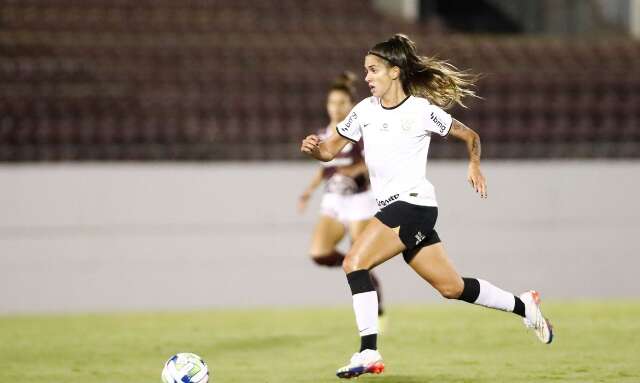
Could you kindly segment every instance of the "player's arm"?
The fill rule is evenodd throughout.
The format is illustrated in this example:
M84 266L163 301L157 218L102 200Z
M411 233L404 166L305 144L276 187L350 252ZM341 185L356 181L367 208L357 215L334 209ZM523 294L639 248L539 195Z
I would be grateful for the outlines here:
M319 167L317 171L315 173L307 188L304 191L302 195L305 196L310 196L315 190L321 184L323 180L323 167Z
M308 201L313 193L322 182L323 180L323 168L319 167L308 186L303 192L300 196L298 202L298 211L302 213L305 209Z
M313 134L308 136L302 141L301 148L301 152L302 152L318 160L325 162L331 161L349 142L349 140L343 137L335 131L325 140L322 142L318 136Z
M486 181L480 169L481 145L479 136L476 132L459 121L455 119L453 119L449 134L454 137L459 139L465 142L468 150L470 160L468 174L468 181L478 194L479 192L482 199L487 197L487 190Z
M346 166L338 168L338 172L343 175L353 178L355 178L361 174L365 174L369 171L364 160L358 162L351 165Z

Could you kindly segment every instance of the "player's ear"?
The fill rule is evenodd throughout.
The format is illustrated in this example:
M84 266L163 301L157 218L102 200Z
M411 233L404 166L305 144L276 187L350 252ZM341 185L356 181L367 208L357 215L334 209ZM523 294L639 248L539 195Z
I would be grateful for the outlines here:
M399 78L400 76L400 68L397 66L392 66L389 71L391 76L392 80L395 80Z

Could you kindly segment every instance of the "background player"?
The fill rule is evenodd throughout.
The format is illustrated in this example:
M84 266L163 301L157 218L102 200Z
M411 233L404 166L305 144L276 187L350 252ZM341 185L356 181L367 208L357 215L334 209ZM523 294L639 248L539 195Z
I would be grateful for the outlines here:
M304 211L313 192L324 182L324 189L321 202L321 213L313 232L309 252L312 259L318 265L330 267L341 267L345 255L335 248L348 232L352 242L355 241L378 210L375 199L370 189L369 175L364 161L362 143L348 143L330 162L323 162L308 186L299 197L298 208L300 212ZM354 87L355 75L349 72L345 72L333 82L329 89L326 106L330 123L317 134L322 139L328 138L335 130L337 124L345 118L354 106L356 92ZM381 302L380 286L376 277L371 273L372 280L378 292L378 314L382 315L384 311Z

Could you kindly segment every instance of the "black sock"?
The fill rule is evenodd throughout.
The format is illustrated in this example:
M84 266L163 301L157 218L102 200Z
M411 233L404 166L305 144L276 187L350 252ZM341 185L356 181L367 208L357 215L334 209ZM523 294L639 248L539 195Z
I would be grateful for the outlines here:
M480 285L478 280L474 278L462 278L464 283L463 291L458 299L470 303L475 303L480 293Z
M366 349L377 350L377 334L373 334L369 335L366 335L361 337L361 343L360 352Z
M515 304L513 312L518 315L524 318L525 316L526 318L525 310L525 306L524 304L519 297L515 296Z
M375 289L371 278L369 270L357 270L346 275L353 296L364 293L368 294L372 292L375 293ZM371 316L376 314L367 310L371 307L366 307L361 304L359 305L357 300L354 299L354 310L357 319L359 314L360 315L372 324L378 318ZM361 336L361 344L360 351L367 349L377 350L377 334L369 334ZM361 332L366 329L358 328Z
M346 275L351 291L352 295L372 291L376 291L371 278L369 270L361 269L352 272Z

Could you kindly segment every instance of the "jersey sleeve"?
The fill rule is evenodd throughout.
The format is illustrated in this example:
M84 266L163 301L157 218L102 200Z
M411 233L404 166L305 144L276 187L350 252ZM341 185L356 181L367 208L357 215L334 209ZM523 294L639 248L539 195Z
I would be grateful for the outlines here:
M360 103L354 107L346 118L341 122L337 124L336 129L339 135L353 142L357 142L361 139L362 135L361 125L358 114L361 113Z
M431 104L427 106L427 118L428 120L426 126L427 131L431 132L436 133L442 136L446 136L449 132L451 128L453 120L453 117L448 113L439 107Z

